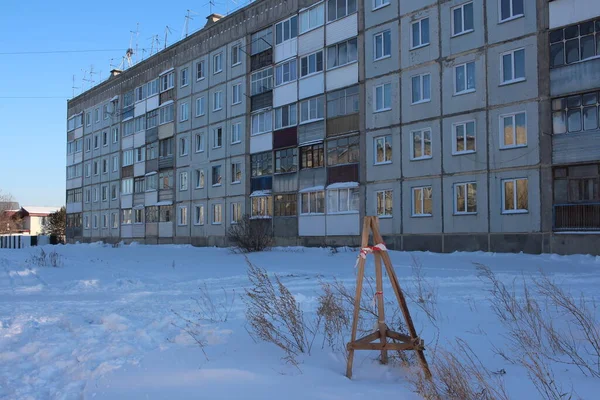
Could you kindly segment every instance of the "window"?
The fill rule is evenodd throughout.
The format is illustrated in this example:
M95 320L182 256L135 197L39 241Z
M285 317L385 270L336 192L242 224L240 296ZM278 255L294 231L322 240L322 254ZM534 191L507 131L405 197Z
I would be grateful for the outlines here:
M171 72L160 76L160 92L163 92L173 88L174 86L174 76L175 76L174 72Z
M108 173L108 161L107 159L103 159L102 162L102 173L104 174Z
M93 174L95 175L99 175L99 165L97 161L94 161L93 164ZM74 177L74 173L73 176L71 177Z
M432 216L432 186L425 186L423 187L416 187L412 188L412 216L415 217Z
M205 218L204 217L204 205L195 205L194 208L194 224L197 225L204 225Z
M273 39L272 38L272 29L273 28L269 27L261 31L252 34L251 39L251 55L255 55L264 51L272 48Z
M237 123L232 123L231 128L231 144L241 143L241 123L239 122L235 122Z
M185 68L180 71L180 86L183 87L187 86L189 84L188 77L188 68Z
M525 178L514 179L502 180L502 202L503 206L502 211L504 214L513 213L524 213L528 211L528 180Z
M86 165L85 163L85 177L90 177L91 175L91 164L87 163Z
M473 92L475 91L475 62L470 62L468 63L455 66L455 81L454 90L455 94L461 94Z
M195 187L198 189L204 188L205 184L205 177L204 170L200 169L199 169L195 171Z
M93 215L93 228L96 229L98 228L98 215Z
M137 208L133 210L134 221L132 221L136 224L140 224L144 223L144 209L142 208Z
M113 229L117 229L118 227L118 213L113 213L115 212L111 213L111 225Z
M300 76L302 77L324 71L323 70L323 53L324 52L320 51L300 58L301 69Z
M212 186L220 186L222 183L221 167L222 166L218 165L212 167Z
M90 189L86 189L85 196L85 203L90 203L91 201L91 191Z
M158 188L158 179L159 175L155 172L145 176L145 190L148 191L156 191Z
M272 174L272 151L267 151L267 152L256 154L251 155L251 176L254 177L263 176Z
M186 156L188 153L188 141L187 137L183 137L179 139L179 148L180 150L179 155L182 156Z
M286 105L279 108L275 109L275 130L280 129L291 126L297 126L297 107L296 103L291 103L293 104Z
M452 17L452 36L456 36L468 33L474 31L473 8L473 3L469 2L458 6L451 9Z
M359 90L358 86L354 86L327 93L327 117L330 118L358 113L359 109Z
M428 159L432 158L432 135L430 129L420 129L422 130L411 131L411 160L415 160Z
M83 165L84 164L81 163L67 167L67 179L77 178L82 176L83 170ZM95 163L95 171L96 171L95 175L97 175L97 163Z
M296 210L297 206L297 195L295 192L290 194L279 194L274 196L274 215L282 217L289 216L296 216L297 212Z
M158 110L154 110L149 112L146 114L146 128L149 129L156 127L158 124Z
M89 216L85 216L84 219L84 227L85 229L89 229L90 227L89 220Z
M166 171L161 171L159 174L159 188L160 190L171 189L173 188L173 170L170 170Z
M112 142L114 143L118 143L119 139L119 131L118 127L114 127L113 129L112 127Z
M359 210L359 190L356 186L355 188L349 188L333 189L327 190L327 213L329 214L333 213L356 212Z
M391 56L391 33L390 29L385 31L381 32L374 35L374 49L375 47L374 56L375 61L386 58Z
M389 1L390 0L373 0L373 10L375 10L381 8L390 4Z
M145 177L137 177L139 178L134 178L134 183L133 181L134 189L134 193L144 193L145 191Z
M135 102L138 102L144 100L146 97L146 85L141 85L143 86L138 87L135 89L134 98Z
M109 114L108 104L104 104L103 107L103 119L105 120L109 118L110 112Z
M232 105L238 104L241 103L241 82L240 84L236 84L232 86Z
M273 86L273 69L274 68L270 67L263 70L256 72L251 75L251 96L259 94L272 90Z
M252 217L267 217L267 218L272 216L272 196L257 196L255 197L251 197L251 207L252 205L251 214Z
M600 18L595 21L588 21L558 29L551 31L549 35L550 47L550 62L552 68L566 64L570 64L600 56Z
M586 165L575 165L567 167L554 168L554 203L579 203L600 202L600 164L588 164ZM585 217L586 209L584 208L578 214L583 221L578 223L581 224L586 222L590 223L593 219ZM569 214L562 218L573 219Z
M421 75L413 76L411 80L412 86L412 104L417 104L425 102L429 102L431 99L431 78L430 74L423 74Z
M97 124L100 121L99 108L96 108L94 111L94 119Z
M171 222L172 210L172 206L160 206L159 209L159 222Z
M356 0L327 0L327 21L330 22L344 17L353 13L357 11L357 7Z
M222 147L223 140L222 139L222 128L220 127L213 129L213 148L218 148Z
M83 191L82 187L77 189L67 190L67 198L66 202L69 203L78 203L82 202L83 196Z
M318 27L324 24L324 4L323 3L304 11L300 13L299 19L299 23L300 33L304 33L308 31Z
M393 190L384 190L382 191L376 191L376 212L378 217L383 218L392 218L393 202Z
M147 206L145 209L145 219L146 223L154 223L159 222L159 207L157 206Z
M150 97L155 95L158 94L159 90L159 80L158 78L154 80L147 83L147 87L146 92L147 97Z
M85 151L87 152L91 151L91 141L92 139L88 137L87 139L86 137L85 147Z
M119 157L117 156L113 156L112 160L113 162L113 166L112 170L113 172L117 172L119 167Z
M231 166L231 182L232 184L236 184L241 182L242 174L241 167L241 163L237 162L239 163L232 163Z
M123 209L122 212L122 223L123 225L127 225L132 223L132 210L130 209Z
M179 177L179 189L180 191L184 191L188 190L188 175L187 171L183 172L180 172Z
M354 38L328 47L327 50L327 69L330 69L348 64L357 61L357 40L358 39Z
M392 162L392 139L391 135L382 136L374 138L375 158L374 165L384 164L388 164Z
M199 117L205 115L205 97L200 97L196 99L196 117Z
M524 0L499 0L500 16L500 22L503 22L520 17L524 15L524 10L523 6Z
M122 189L121 187L121 194L125 195L134 193L133 192L133 185L134 181L133 178L125 178L121 180Z
M501 55L501 76L502 84L506 84L523 81L525 80L525 49L518 49L505 53Z
M181 207L178 207L178 225L180 226L187 225L187 207L183 206L179 206Z
M414 49L426 46L430 44L429 35L429 18L424 18L411 24L411 49Z
M213 56L213 74L217 74L221 72L222 70L222 53L218 53Z
M201 61L196 64L196 80L198 81L204 79L205 75L204 66L204 61Z
M313 191L309 192L301 193L301 215L316 214L323 214L325 211L325 192L322 190L318 191Z
M572 133L598 129L600 110L600 92L592 92L590 93L580 94L572 96L554 99L552 101L552 108L553 130L553 134Z
M85 122L87 127L91 126L91 113L89 112L88 111L85 115Z
M124 122L123 123L123 137L126 137L131 135L135 132L134 130L135 126L134 123L134 119L130 119Z
M359 136L354 136L350 137L346 137L327 141L327 164L330 166L359 162Z
M293 172L297 171L298 160L297 159L297 147L281 150L275 152L275 173L286 173Z
M196 134L195 137L196 148L196 152L203 152L205 148L205 138L204 134Z
M519 113L506 114L500 116L500 134L501 148L507 148L522 147L527 145L527 137L526 114L525 112L517 112Z
M231 51L231 58L232 66L235 66L241 63L241 54L240 45L236 44L232 46Z
M456 155L460 154L471 153L475 152L475 144L476 140L475 133L475 121L467 121L469 122L464 122L453 124L453 149L452 154Z
M303 101L300 104L300 122L305 123L314 121L319 120L324 118L324 97L320 96L314 98Z
M188 120L189 118L189 103L187 102L183 102L185 103L180 104L180 122L183 122Z
M273 131L272 130L272 111L269 110L261 113L253 114L252 117L252 126L251 135L257 135Z
M212 207L212 224L221 224L222 222L222 205L220 204L213 204Z
M158 150L159 142L157 141L146 145L146 159L148 160L152 160L157 158L158 154Z
M94 138L94 149L98 149L99 147L99 135L95 135Z
M301 155L300 164L300 169L309 168L316 168L324 166L324 146L322 142L321 143L308 146L304 146L300 148Z
M134 153L135 163L137 163L145 161L145 147L142 146L134 149Z
M107 146L108 144L108 133L105 131L103 131L102 134L102 144L103 146Z
M118 196L117 188L117 184L112 184L111 187L111 200L116 200Z
M475 214L477 211L477 201L476 197L477 191L477 185L473 181L468 183L460 183L454 184L455 209L454 212L456 214Z
M297 78L297 63L296 59L292 59L276 66L275 69L275 85L278 86L287 83L295 81Z
M298 36L298 17L296 16L291 17L291 18L276 24L275 27L276 45L278 45L294 38Z
M134 162L134 150L132 149L128 149L130 150L124 150L123 153L123 161L122 166L125 167L133 164Z
M374 111L378 112L391 110L391 83L387 83L385 84L376 86L374 89L375 94Z
M222 109L222 93L224 92L220 91L218 91L213 93L213 112L218 111Z
M235 224L241 221L242 217L242 214L241 203L232 203L231 206L231 224Z
M172 122L174 117L173 112L173 103L172 103L168 105L160 108L159 111L159 124L164 124L170 122Z

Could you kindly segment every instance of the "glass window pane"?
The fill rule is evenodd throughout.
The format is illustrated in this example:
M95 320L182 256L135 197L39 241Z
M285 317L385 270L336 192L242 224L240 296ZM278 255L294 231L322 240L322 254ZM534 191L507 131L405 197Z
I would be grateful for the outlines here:
M477 190L476 188L476 184L468 184L467 187L467 212L476 212L477 210L477 201L476 194Z
M574 110L569 110L568 113L567 117L568 121L568 131L571 132L576 132L581 131L582 126L581 119L581 111L580 109L576 109Z
M557 111L562 110L566 108L566 99L562 98L558 99L556 99L552 100L552 109L553 111Z
M581 36L590 34L594 33L594 21L587 21L589 22L584 22L579 25L580 31L579 33Z
M554 67L559 66L564 64L564 46L562 42L552 44L550 50L550 59L551 67Z
M571 39L573 40L568 40L565 45L566 47L565 51L566 53L566 62L567 64L576 62L580 60L579 55L579 40L577 39Z
M413 158L418 158L423 156L422 150L422 146L421 131L416 131L418 132L413 132Z
M328 0L328 21L334 21L336 18L336 0Z
M589 35L580 38L580 42L581 60L584 60L588 58L596 56L595 49L596 51L595 46L594 35Z
M503 120L503 128L504 144L507 145L513 145L514 143L513 119L513 118L514 117L504 117Z
M589 130L596 129L598 126L598 114L596 105L591 107L588 107L584 108L583 120L584 124L584 130Z
M420 44L419 40L420 42L419 24L417 23L413 23L412 26L412 46L415 47L419 45Z
M456 211L459 212L464 212L465 210L465 195L464 191L465 187L464 185L458 185L455 187L456 193Z
M514 204L514 181L505 181L504 184L504 209L508 211L509 210L513 210L515 209Z
M339 18L344 16L347 14L346 7L346 1L344 0L337 0L337 10L336 10L338 19Z
M425 75L422 77L423 85L423 100L429 100L430 98L430 75Z
M511 54L507 54L502 56L503 80L504 82L512 80L512 58Z
M456 151L460 152L465 150L465 145L464 147L465 141L465 134L464 125L458 125L455 127L456 137Z
M429 42L429 20L430 19L426 18L421 21L421 44L428 44Z
M338 45L338 60L339 64L337 65L343 65L347 63L348 61L347 47L346 43L342 43Z
M522 210L528 210L528 179L518 179L517 182L517 209Z
M384 47L383 51L384 55L390 55L391 53L391 34L389 31L385 31L387 32L384 32Z
M523 49L516 51L514 53L514 62L515 74L514 79L520 78L524 78L525 76L525 51L526 50Z
M553 133L556 134L565 133L566 131L566 116L564 111L556 111L558 112L553 112L552 116L553 124Z
M522 145L527 143L526 117L525 113L520 113L515 116L515 118L517 145Z
M466 124L466 149L469 150L475 150L475 124L474 122L470 122Z
M476 63L472 62L466 65L467 73L467 85L466 89L475 89L475 64Z
M511 16L510 11L510 4L511 0L500 0L501 8L501 20L504 20L510 17Z
M586 105L596 105L597 101L597 93L593 93L584 94L582 97L584 107Z
M453 25L454 23L453 30L453 34L457 34L463 31L462 20L462 9L463 8L459 7L453 10Z
M567 27L564 29L565 39L571 39L576 37L579 36L579 26L577 25L573 25L575 26L571 26Z
M347 50L348 54L348 62L356 61L357 59L357 39L353 39L347 42L349 43L347 44L348 48Z
M523 6L523 1L525 0L512 0L513 10L513 15L521 15L524 13Z
M568 108L577 107L581 106L581 96L577 95L576 96L572 96L568 98L567 99L567 106Z
M467 31L472 30L474 29L473 14L473 3L468 3L470 4L466 4L463 8L464 18L464 30Z
M455 78L456 90L457 92L464 91L465 89L465 67L463 66L459 66L455 68Z
M338 210L339 211L348 211L348 203L349 199L348 197L349 193L348 190L343 189L339 191Z
M562 28L550 32L549 37L549 39L550 43L554 43L559 42L563 40L563 30Z
M420 95L420 78L421 77L417 76L412 78L412 102L414 103L420 100L421 100Z

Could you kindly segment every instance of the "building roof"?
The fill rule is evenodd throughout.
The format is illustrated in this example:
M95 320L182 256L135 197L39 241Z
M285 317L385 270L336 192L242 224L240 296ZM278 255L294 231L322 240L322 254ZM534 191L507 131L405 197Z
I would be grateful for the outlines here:
M36 216L46 216L55 212L59 211L61 207L57 206L51 207L29 206L24 206L20 209L24 211L28 214Z

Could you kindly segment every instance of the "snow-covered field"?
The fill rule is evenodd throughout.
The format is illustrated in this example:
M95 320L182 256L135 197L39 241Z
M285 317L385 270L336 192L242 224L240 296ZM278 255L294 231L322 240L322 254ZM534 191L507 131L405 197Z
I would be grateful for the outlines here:
M375 398L417 399L400 368L378 365L375 352L356 352L353 381L345 378L345 359L317 343L311 356L301 357L298 369L282 361L283 353L271 344L254 342L247 333L242 295L248 283L245 258L226 249L179 246L124 246L117 248L94 244L44 247L47 252L55 249L62 257L62 267L38 267L29 260L40 249L0 250L0 399L260 399L354 399ZM522 368L508 363L493 353L491 344L503 348L503 331L490 309L485 284L477 277L474 262L486 264L504 281L536 273L541 268L567 290L598 299L600 295L600 258L591 256L519 255L476 253L435 254L390 252L402 287L411 287L413 255L417 257L429 282L437 287L441 348L459 336L469 343L490 371L506 370L502 378L513 399L534 399L540 397ZM272 251L248 255L253 263L279 275L307 312L314 312L322 280L339 279L350 286L354 285L356 252L343 251L333 254L327 249L279 248ZM182 323L172 310L184 315L194 309L200 286L205 285L216 300L225 293L235 294L228 322L207 325L206 357L198 346L178 325ZM587 399L599 398L600 380L585 377L575 368L562 365L555 370L565 388L575 390L579 397ZM409 303L417 329L428 345L433 341L435 332L419 308ZM367 274L373 274L373 259L368 259Z

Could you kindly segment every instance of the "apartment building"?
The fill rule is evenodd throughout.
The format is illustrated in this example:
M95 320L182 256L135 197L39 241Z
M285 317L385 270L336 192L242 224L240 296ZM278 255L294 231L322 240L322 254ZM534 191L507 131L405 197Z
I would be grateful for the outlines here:
M226 245L225 232L245 214L271 221L278 244L324 245L358 244L362 215L378 215L386 244L397 249L445 252L464 250L547 252L598 252L594 233L600 233L598 114L599 110L600 10L591 21L589 11L599 7L595 3L574 13L574 0L395 0L293 0L260 0L228 16L210 15L204 29L124 71L115 71L108 80L71 100L68 105L67 205L69 241L139 241L145 243L191 243L195 245Z

